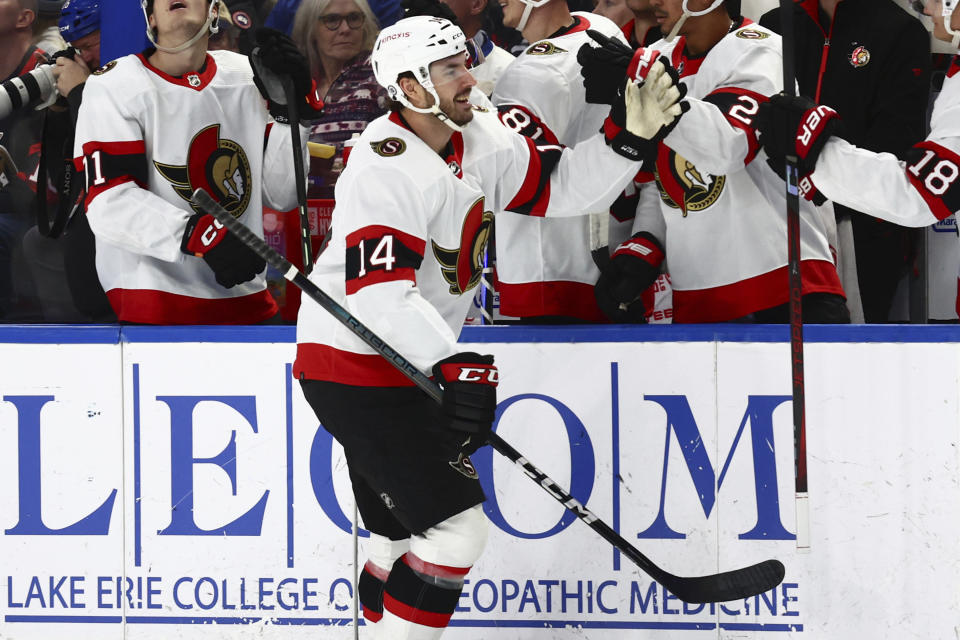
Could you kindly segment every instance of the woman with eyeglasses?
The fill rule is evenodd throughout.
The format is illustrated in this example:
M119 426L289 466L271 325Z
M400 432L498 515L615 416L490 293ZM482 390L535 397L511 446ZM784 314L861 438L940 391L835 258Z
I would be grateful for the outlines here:
M308 58L313 76L325 104L323 116L313 124L309 140L335 146L337 151L332 158L312 158L309 179L308 196L312 198L334 198L334 184L343 168L343 143L357 133L362 132L368 123L385 112L388 104L385 92L375 80L369 55L379 30L376 19L366 0L303 0L294 19L292 38Z

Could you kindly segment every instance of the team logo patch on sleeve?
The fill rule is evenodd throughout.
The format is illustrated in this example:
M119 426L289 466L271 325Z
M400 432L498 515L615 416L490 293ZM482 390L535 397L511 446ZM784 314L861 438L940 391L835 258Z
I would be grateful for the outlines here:
M863 46L857 46L851 53L849 59L850 63L853 67L858 68L865 66L871 61L871 55L868 49Z
M533 44L524 52L529 55L549 55L568 52L567 50L556 46L552 43L548 41L544 41Z
M400 138L391 137L380 141L371 142L370 145L372 150L379 155L385 157L391 157L401 155L406 149L406 143Z
M169 165L154 161L154 166L163 178L170 182L176 193L190 203L194 189L203 188L229 212L237 219L244 213L251 199L251 171L249 161L242 147L235 141L219 138L220 124L202 129L191 141L187 154L186 165Z
M746 28L740 30L735 33L736 37L743 39L749 39L758 40L768 38L769 34L765 32L750 28Z
M118 65L116 60L112 60L92 72L93 75L102 75L114 68Z

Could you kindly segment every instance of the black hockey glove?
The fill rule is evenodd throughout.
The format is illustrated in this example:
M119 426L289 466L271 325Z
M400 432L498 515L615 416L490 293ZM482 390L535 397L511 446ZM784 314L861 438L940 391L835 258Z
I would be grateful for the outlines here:
M261 94L267 100L269 113L279 123L289 124L288 98L284 90L283 78L288 77L292 80L294 99L298 99L298 111L300 122L306 125L320 117L323 104L310 73L309 63L291 39L282 32L265 27L257 30L255 35L256 45L250 55L250 59L254 74L254 82Z
M451 429L469 434L469 442L463 446L464 453L469 454L485 444L495 416L496 404L496 390L498 382L498 370L493 364L494 359L492 355L481 355L474 352L463 352L451 356L436 363L432 369L433 374L443 389L441 411L447 421L446 426Z
M600 46L593 46L588 43L581 46L577 53L577 60L581 67L580 71L586 92L586 102L598 104L611 104L616 100L618 91L623 84L630 63L635 51L628 45L589 28L586 33Z
M647 232L639 232L618 247L604 267L594 289L595 298L601 311L614 323L645 323L645 309L640 298L643 291L653 284L658 276L665 255L663 247L653 235Z
M842 135L842 123L836 111L824 105L818 105L805 96L787 96L781 93L770 97L769 101L761 104L755 121L758 129L760 142L770 159L784 166L786 156L795 155L798 159L798 169L802 177L814 171L819 154L831 136Z
M181 245L181 250L186 254L203 258L213 271L217 282L227 289L253 279L265 268L266 262L209 214L196 213L188 221Z

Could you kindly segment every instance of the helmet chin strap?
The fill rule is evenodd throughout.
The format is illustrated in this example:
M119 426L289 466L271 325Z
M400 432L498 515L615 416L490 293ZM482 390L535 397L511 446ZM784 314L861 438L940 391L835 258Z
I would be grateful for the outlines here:
M524 9L520 19L515 29L522 33L528 21L534 7L533 5L528 3L524 3Z
M439 98L433 86L425 86L421 83L423 87L434 100L430 107L417 107L410 102L405 94L401 93L396 96L396 100L407 108L418 113L434 115L436 118L456 132L463 132L463 127L454 122L450 117L439 108Z
M199 28L195 35L179 45L172 47L165 47L160 45L155 38L153 31L149 25L149 18L147 12L147 0L141 0L141 8L147 24L146 34L149 40L156 49L163 52L172 54L181 52L189 48L202 38L206 33L215 34L219 31L219 17L218 8L219 0L211 0L210 5L205 23Z
M722 4L723 0L715 0L704 10L694 12L689 10L689 0L683 0L682 8L683 12L681 16L670 31L664 38L665 41L670 42L676 37L688 17L694 17L708 14L714 10Z

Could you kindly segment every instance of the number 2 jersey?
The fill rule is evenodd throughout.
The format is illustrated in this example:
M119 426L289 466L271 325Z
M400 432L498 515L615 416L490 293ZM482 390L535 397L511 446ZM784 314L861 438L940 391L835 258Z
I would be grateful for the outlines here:
M673 291L673 311L675 323L724 322L788 302L786 201L784 183L766 162L766 155L759 147L753 121L761 102L782 89L781 37L747 20L734 23L728 33L704 55L694 57L686 54L684 37L655 43L649 48L660 50L679 72L691 108L659 146L655 171L641 189L633 231L648 231L666 247L666 261ZM802 198L800 209L801 268L804 294L818 292L844 295L828 242L836 234L832 206L817 207Z
M960 212L960 59L954 57L941 91L934 104L928 137L910 150L903 162L890 153L875 153L858 148L839 138L829 140L818 158L816 168L810 177L813 184L824 196L841 204L864 211L869 211L872 216L905 226L917 227L929 225ZM960 276L958 276L957 310L960 314Z
M262 213L264 204L283 211L297 206L289 126L274 124L252 79L252 71L247 57L227 51L209 52L201 69L175 78L152 66L144 54L130 55L108 63L86 81L75 137L75 163L86 172L86 214L96 238L96 267L102 285L120 321L150 324L251 324L270 318L278 309L265 287L264 275L228 289L218 284L211 268L200 258L182 253L181 243L188 218L195 213L189 200L195 188L203 188L228 211L262 237Z
M399 353L423 371L429 371L434 363L457 352L456 343L482 272L482 258L494 211L509 211L498 215L567 216L606 208L634 176L640 165L612 152L599 133L572 149L552 145L536 147L532 141L504 127L493 110L475 105L473 120L453 135L443 154L438 154L412 132L397 112L373 120L356 143L337 186L330 242L315 265L310 279ZM358 386L408 386L412 384L393 366L315 302L305 297L299 312L294 376Z

